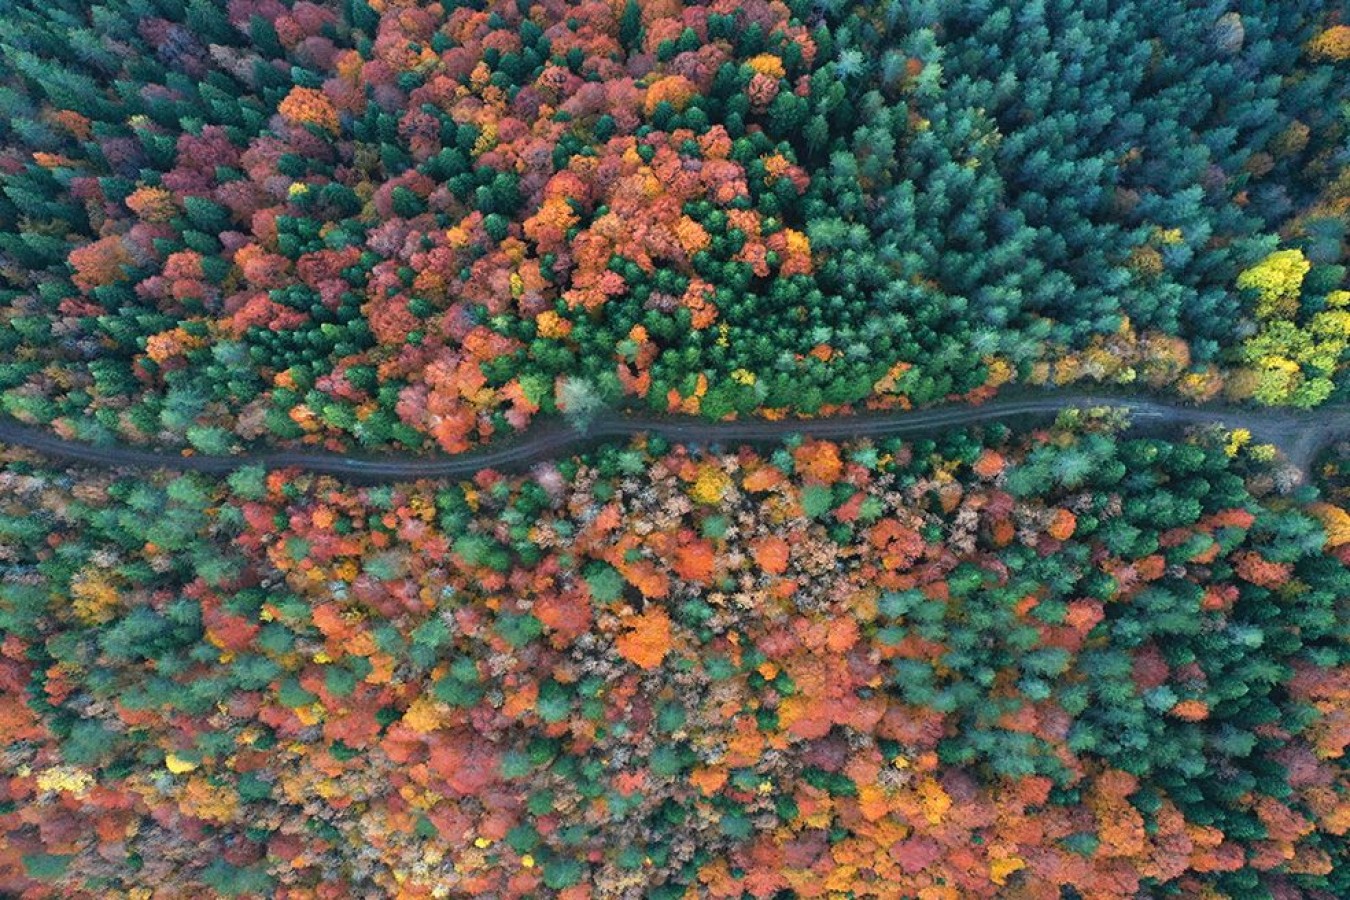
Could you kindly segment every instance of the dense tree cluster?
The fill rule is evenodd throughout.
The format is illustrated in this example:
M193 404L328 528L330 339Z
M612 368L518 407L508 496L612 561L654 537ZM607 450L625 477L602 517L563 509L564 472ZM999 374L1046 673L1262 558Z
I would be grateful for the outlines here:
M938 439L691 449L644 437L507 476L362 488L299 472L243 467L227 479L58 471L18 451L0 451L0 895L36 899L190 894L259 897L860 898L1106 900L1163 896L1336 900L1350 895L1350 446L1332 448L1302 485L1243 429L1164 439L1124 435L1113 417L1075 414L1042 431L953 431ZM558 412L582 421L617 404L688 415L781 417L986 399L1005 386L1085 381L1302 409L1349 399L1350 21L1343 3L1269 0L707 0L14 0L0 17L0 413L91 442L132 441L226 454L248 442L459 452Z
M1312 464L1314 480L1323 495L1329 503L1350 509L1350 441L1340 441L1325 449Z
M1011 435L955 433L938 441L838 444L800 440L760 451L704 452L638 441L508 478L487 470L471 481L358 488L300 474L244 469L221 484L195 476L138 478L58 474L13 457L0 474L0 712L5 777L0 778L0 891L34 898L119 896L164 883L229 896L792 897L1343 897L1350 893L1346 627L1350 545L1313 489L1282 486L1260 450L1221 436L1171 443L1090 429Z
M628 402L715 417L766 411L810 414L862 403L900 405L982 397L1008 381L1146 380L1203 400L1228 385L1233 396L1308 406L1332 396L1346 345L1345 276L1347 40L1335 4L1139 2L791 2L311 0L53 0L10 4L0 45L0 403L6 412L84 438L185 442L212 453L248 438L463 449L548 411ZM1253 279L1297 254L1301 289L1272 300Z

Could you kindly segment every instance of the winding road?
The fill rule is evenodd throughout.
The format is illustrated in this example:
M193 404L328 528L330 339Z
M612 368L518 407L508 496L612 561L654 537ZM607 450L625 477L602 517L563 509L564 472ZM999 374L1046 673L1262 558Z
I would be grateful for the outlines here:
M790 434L835 439L866 437L919 437L971 424L1001 421L1014 427L1073 408L1112 407L1128 411L1135 426L1220 424L1249 429L1256 441L1275 444L1292 464L1305 471L1318 449L1335 439L1350 436L1350 405L1327 406L1313 411L1268 410L1210 405L1198 407L1105 394L1057 392L1039 395L997 399L978 406L941 407L910 411L871 412L817 419L745 420L722 422L638 413L606 412L594 417L584 428L556 417L536 420L527 430L482 448L455 455L362 455L322 450L254 449L233 456L201 455L117 445L97 445L64 439L43 429L0 418L0 442L20 446L55 459L110 467L164 469L224 474L252 464L271 469L294 468L367 482L470 476L482 469L519 470L595 443L644 433L684 444L709 445L778 440Z

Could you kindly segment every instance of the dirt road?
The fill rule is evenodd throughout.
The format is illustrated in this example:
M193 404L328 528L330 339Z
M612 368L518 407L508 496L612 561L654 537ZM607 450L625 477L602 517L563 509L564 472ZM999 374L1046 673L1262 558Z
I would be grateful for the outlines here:
M1110 406L1127 410L1136 424L1146 426L1219 424L1250 429L1255 440L1277 445L1293 465L1305 469L1318 449L1336 438L1350 436L1350 406L1330 406L1311 411L1267 410L1209 405L1197 407L1104 394L1057 392L1037 396L997 399L981 405L870 413L814 419L748 420L722 422L640 413L602 413L583 428L558 418L539 419L525 431L479 449L457 455L353 454L314 449L254 449L232 456L192 455L120 445L95 445L63 439L45 430L0 419L0 442L24 447L53 458L101 466L227 473L250 464L272 469L295 468L369 482L467 476L485 468L517 471L542 460L568 454L596 441L627 438L642 432L685 444L720 445L775 440L794 434L841 440L866 436L924 437L961 426L998 421L1013 426L1051 417L1065 409Z

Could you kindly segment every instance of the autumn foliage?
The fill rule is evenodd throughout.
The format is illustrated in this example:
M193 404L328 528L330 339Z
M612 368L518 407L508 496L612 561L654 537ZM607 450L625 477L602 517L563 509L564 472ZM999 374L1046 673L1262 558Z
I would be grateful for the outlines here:
M0 149L0 408L94 441L167 442L215 453L255 440L349 448L464 451L566 410L562 387L581 385L590 403L711 417L807 415L988 399L1010 383L1147 385L1198 402L1217 397L1310 407L1333 399L1347 342L1339 159L1347 26L1318 3L1285 16L1274 3L1217 18L1138 2L1122 26L1108 7L1029 13L1016 29L1012 3L985 29L962 3L878 12L866 3L613 0L555 3L330 0L116 3L45 16L40 3L5 20L15 37L0 54L6 129ZM1076 92L1059 90L1059 65L1090 44L1121 65L1091 69ZM1190 116L1212 97L1233 97L1200 123ZM1091 130L1096 117L1153 127ZM1262 35L1281 49L1244 57ZM1138 77L1159 53L1159 83ZM1178 147L1231 147L1208 158ZM1012 70L1034 82L1007 88Z
M295 123L315 126L326 131L335 132L339 126L337 111L329 97L319 90L301 87L296 87L290 91L278 106L278 113L284 118Z
M1350 447L1324 456L1302 484L1246 431L1134 438L1081 414L1056 425L846 443L794 438L772 447L674 446L654 436L471 480L372 485L243 465L227 478L68 471L6 449L0 480L0 897L47 898L352 897L1130 900L1149 897L1350 898L1350 656ZM1345 401L1350 319L1346 120L1350 27L1334 2L1146 0L956 3L685 0L58 0L3 5L0 72L0 412L70 438L224 457L244 444L459 453L560 415L582 426L607 407L710 419L803 417L987 400L1005 388L1081 384L1304 408Z
M632 444L509 477L485 470L472 481L358 488L299 473L244 469L221 485L196 477L61 479L16 461L3 473L0 546L18 564L0 585L0 711L10 768L0 787L0 889L28 897L94 897L167 883L220 894L565 897L1061 896L1124 900L1158 888L1189 895L1341 897L1350 806L1342 760L1349 739L1343 605L1350 569L1320 549L1327 504L1304 510L1274 492L1264 464L1213 439L1189 444L1058 433L1015 443L955 434L934 443L829 444L718 454ZM23 539L36 521L49 537Z

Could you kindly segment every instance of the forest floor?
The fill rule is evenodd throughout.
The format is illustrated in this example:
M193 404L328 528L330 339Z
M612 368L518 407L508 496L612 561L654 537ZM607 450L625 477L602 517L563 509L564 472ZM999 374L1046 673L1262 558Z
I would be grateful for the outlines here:
M252 464L270 469L295 468L368 482L469 476L483 469L515 470L595 444L645 433L685 445L717 446L774 441L793 435L839 440L867 437L923 437L967 425L1000 422L1016 429L1072 409L1113 408L1128 413L1132 426L1150 428L1209 425L1247 429L1256 441L1276 445L1290 464L1305 472L1318 450L1337 438L1350 437L1350 405L1325 406L1312 411L1268 410L1219 405L1189 406L1110 393L1059 392L998 398L983 404L863 413L820 418L750 419L714 422L687 417L603 411L584 423L557 417L537 419L528 429L481 448L460 454L366 454L318 449L250 449L227 457L110 444L98 445L65 439L43 429L0 419L0 443L23 447L49 457L102 466L227 473Z

